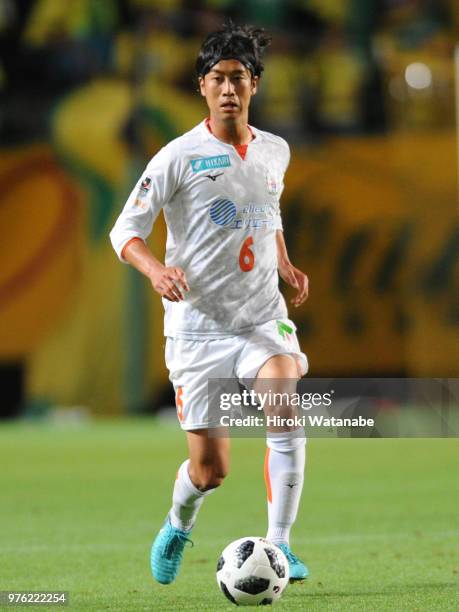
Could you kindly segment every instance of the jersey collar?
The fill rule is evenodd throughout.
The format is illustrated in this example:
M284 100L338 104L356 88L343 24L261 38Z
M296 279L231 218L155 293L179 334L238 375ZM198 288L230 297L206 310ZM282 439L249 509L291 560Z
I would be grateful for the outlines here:
M234 149L234 145L224 142L215 137L210 131L207 126L208 118L205 118L200 125L202 134L206 140L212 140L217 142L225 146L230 147ZM249 124L248 126L253 135L253 140L248 144L252 145L257 144L262 141L262 135L261 131L254 127Z

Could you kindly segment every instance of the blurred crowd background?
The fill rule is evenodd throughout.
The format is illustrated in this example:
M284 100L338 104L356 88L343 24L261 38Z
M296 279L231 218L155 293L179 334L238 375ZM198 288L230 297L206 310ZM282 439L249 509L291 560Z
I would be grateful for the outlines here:
M459 376L459 243L454 53L459 37L459 2L451 0L125 0L0 0L0 353L0 416L39 415L50 410L86 410L98 414L153 412L173 399L163 360L162 305L145 280L115 259L107 235L127 196L149 158L170 139L195 126L206 114L206 107L196 90L194 62L203 38L227 19L264 26L273 36L260 89L252 104L251 124L284 136L293 152L282 204L286 238L293 263L308 272L312 295L304 308L292 313L314 376ZM160 218L149 243L157 256L162 257L166 229Z

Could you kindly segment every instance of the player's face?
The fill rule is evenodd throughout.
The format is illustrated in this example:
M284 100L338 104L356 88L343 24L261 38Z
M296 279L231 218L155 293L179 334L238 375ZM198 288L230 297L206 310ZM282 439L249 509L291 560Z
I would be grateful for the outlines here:
M221 60L203 77L199 80L201 95L205 97L212 117L222 120L235 121L242 118L246 121L251 98L256 92L258 78L252 76L251 72L238 60L228 59L230 60Z

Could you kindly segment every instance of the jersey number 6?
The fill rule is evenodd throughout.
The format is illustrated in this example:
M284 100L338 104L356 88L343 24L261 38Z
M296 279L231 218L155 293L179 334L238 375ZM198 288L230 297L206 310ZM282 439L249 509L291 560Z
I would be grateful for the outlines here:
M243 243L240 251L239 258L239 263L240 267L243 272L248 272L252 270L255 264L255 256L253 252L249 249L253 244L253 239L250 235Z

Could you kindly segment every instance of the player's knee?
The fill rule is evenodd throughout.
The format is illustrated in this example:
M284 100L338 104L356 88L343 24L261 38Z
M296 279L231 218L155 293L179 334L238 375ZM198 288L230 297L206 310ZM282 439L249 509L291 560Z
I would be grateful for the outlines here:
M275 384L275 379L297 379L301 377L296 358L292 355L284 354L271 357L260 369L257 375L257 379L273 379L270 384Z

